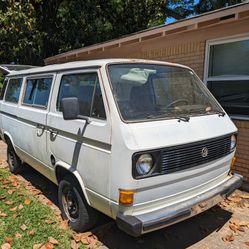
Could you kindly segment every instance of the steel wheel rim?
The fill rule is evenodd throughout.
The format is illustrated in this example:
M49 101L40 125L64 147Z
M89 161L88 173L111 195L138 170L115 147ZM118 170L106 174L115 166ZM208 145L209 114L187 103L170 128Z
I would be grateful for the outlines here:
M74 222L78 219L79 215L79 205L77 197L72 187L67 186L67 187L64 188L62 196L62 202L63 208L65 212L67 217L70 221Z

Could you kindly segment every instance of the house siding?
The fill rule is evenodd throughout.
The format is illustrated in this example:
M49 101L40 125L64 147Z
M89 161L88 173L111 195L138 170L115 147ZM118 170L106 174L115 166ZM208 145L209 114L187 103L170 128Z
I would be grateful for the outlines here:
M249 35L249 4L245 4L231 9L226 9L221 12L213 13L213 20L208 20L209 16L200 16L199 18L185 21L187 27L179 27L183 23L176 24L176 29L169 29L173 26L165 27L159 27L157 35L154 30L148 31L122 38L112 41L84 48L81 50L77 50L57 56L45 59L46 64L57 63L61 63L70 61L109 58L137 58L157 60L179 63L188 66L193 69L202 80L204 80L204 69L206 41L211 40L244 35ZM236 158L235 171L243 175L245 181L249 182L249 121L235 120L234 122L239 131ZM225 12L226 18L221 17ZM147 38L143 35L148 33Z

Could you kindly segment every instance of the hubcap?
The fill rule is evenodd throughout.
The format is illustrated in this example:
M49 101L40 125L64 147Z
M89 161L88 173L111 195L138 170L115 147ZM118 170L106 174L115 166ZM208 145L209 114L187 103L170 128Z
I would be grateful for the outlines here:
M73 222L79 217L79 207L77 198L75 193L71 187L65 187L64 192L63 190L62 202L64 210L69 220Z

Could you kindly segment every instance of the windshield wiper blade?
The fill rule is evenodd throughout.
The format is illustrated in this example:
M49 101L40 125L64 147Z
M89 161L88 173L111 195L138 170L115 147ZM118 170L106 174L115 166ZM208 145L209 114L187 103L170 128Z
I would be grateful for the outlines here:
M178 119L178 122L182 121L187 122L189 122L190 118L191 117L183 116L177 116L174 118Z
M219 117L224 117L226 113L223 111L216 111L216 113L217 113Z

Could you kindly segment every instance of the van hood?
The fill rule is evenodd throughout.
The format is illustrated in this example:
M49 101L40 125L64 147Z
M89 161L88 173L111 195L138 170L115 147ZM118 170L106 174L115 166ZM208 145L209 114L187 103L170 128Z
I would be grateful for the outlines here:
M132 140L135 144L129 144L131 141L130 139L128 143L127 146L131 148L136 148L140 151L172 146L194 142L200 141L221 136L232 133L237 132L237 129L227 114L223 117L219 117L216 113L215 115L211 115L192 117L190 118L189 122L179 121L178 119L164 120L148 122L136 123L128 124L131 134L133 138Z

